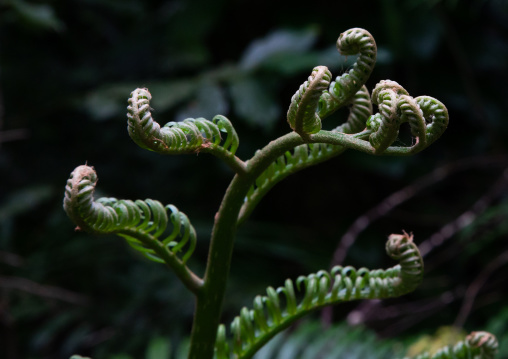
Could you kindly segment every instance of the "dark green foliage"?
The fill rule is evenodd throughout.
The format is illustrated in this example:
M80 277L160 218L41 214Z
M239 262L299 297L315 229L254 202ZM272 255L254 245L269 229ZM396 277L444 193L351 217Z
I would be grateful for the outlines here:
M305 171L265 197L239 237L235 250L239 257L232 272L247 273L249 280L233 277L225 320L233 319L241 304L250 305L251 298L265 289L268 276L274 284L327 266L339 239L355 219L384 198L440 165L452 165L460 159L475 157L485 163L443 178L436 185L369 226L349 252L345 265L384 267L379 235L411 228L420 243L467 211L491 189L505 165L507 120L505 93L507 54L506 3L502 1L394 1L316 2L313 7L271 2L194 1L150 2L128 1L0 1L0 274L1 319L0 352L1 358L66 358L75 351L101 359L111 352L143 358L151 337L171 337L177 344L190 326L192 300L171 274L144 260L113 237L99 239L76 233L61 209L63 182L76 164L93 163L101 175L99 196L126 198L158 198L164 203L175 203L192 218L199 238L208 233L230 170L202 155L170 159L138 150L124 131L126 98L135 87L150 87L156 119L178 119L226 113L242 137L241 153L250 156L256 149L287 129L283 119L289 98L317 64L327 65L336 76L350 68L356 57L338 58L334 44L339 32L353 26L366 27L379 44L376 71L367 86L371 90L380 79L394 78L412 94L429 94L445 103L454 122L443 139L418 156L406 159L376 158L350 152L328 165ZM380 333L400 336L434 330L437 325L453 323L464 299L454 292L467 287L491 260L506 250L506 190L501 188L490 202L490 206L467 226L428 255L429 273L417 295L437 305L422 316L414 311L389 319L366 321ZM506 304L506 264L490 276L465 324L466 329L485 328L489 318ZM87 306L46 297L20 286L24 278L43 286L68 290L92 300ZM198 247L189 264L199 272L199 259L206 259L205 245ZM333 129L342 120L340 110L323 123L323 128ZM397 141L409 145L409 128L402 130ZM307 185L309 196L293 199L303 183ZM442 305L441 294L452 288L453 300ZM91 338L102 338L92 351L87 342ZM132 180L121 181L127 168ZM339 321L346 316L339 310L334 317ZM174 335L174 327L186 329ZM200 199L188 201L197 192ZM28 13L20 5L32 7Z

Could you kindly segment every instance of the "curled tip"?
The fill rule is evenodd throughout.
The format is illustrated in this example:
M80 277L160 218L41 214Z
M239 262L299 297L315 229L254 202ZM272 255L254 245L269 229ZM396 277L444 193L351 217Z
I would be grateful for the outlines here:
M392 91L397 95L409 95L409 93L400 85L396 82L391 80L381 80L375 87L372 93L372 101L374 104L378 104L382 102L380 98L380 93L387 90Z
M321 130L321 120L317 113L320 97L330 84L331 78L331 74L326 66L316 66L313 70L307 81L305 81L291 99L291 103L287 115L287 120L290 126L293 130L301 135L306 135L316 133Z
M494 358L498 351L498 342L496 337L492 334L488 332L482 331L473 332L466 337L466 341L471 347L476 348L480 348L482 354L481 358Z
M386 248L387 252L393 257L399 257L407 249L407 245L413 243L413 235L406 233L404 230L402 234L390 234L390 235L386 244Z
M336 44L337 48L342 55L354 55L360 53L360 51L369 48L368 54L375 59L376 55L376 45L375 41L373 37L367 30L360 28L352 28L340 34Z
M149 100L153 99L152 98L151 94L147 88L138 88L130 93L132 98L134 96L141 99L144 98Z

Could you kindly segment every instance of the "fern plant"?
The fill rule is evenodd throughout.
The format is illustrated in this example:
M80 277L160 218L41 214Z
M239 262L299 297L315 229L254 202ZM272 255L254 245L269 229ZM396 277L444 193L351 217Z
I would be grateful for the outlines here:
M217 115L211 120L200 118L168 123L162 126L154 120L150 111L151 93L145 88L135 89L128 100L128 132L134 142L143 148L165 155L209 153L223 160L235 174L224 196L216 216L211 236L208 258L204 275L195 274L186 264L197 244L196 232L187 216L172 205L164 205L154 200L118 200L114 198L93 199L98 176L92 166L79 166L72 173L65 188L64 209L80 230L101 234L117 234L136 250L151 260L164 264L171 268L196 299L189 358L202 359L250 358L274 336L305 315L325 306L361 299L396 297L414 290L422 280L423 262L412 236L406 233L390 235L386 246L387 254L399 263L388 270L357 269L350 267L336 267L287 281L278 288L268 287L265 294L255 297L251 308L243 308L229 327L220 323L222 306L232 257L236 230L249 216L263 197L276 184L291 174L339 155L348 148L375 155L412 155L424 149L441 136L448 124L448 111L441 102L429 96L412 97L400 84L389 80L378 83L370 96L365 84L376 62L376 44L371 34L364 29L354 28L342 33L337 42L338 51L344 55L358 55L358 59L349 71L333 79L330 71L325 66L317 66L291 99L287 117L291 132L272 141L245 161L235 155L239 145L239 138L232 124L225 116ZM457 349L440 354L439 358L468 358L479 354L488 359L496 348L495 338L487 334L472 334L471 338ZM322 130L323 119L345 106L350 112L347 122L331 130ZM414 140L412 146L394 146L401 125L407 122ZM373 113L373 105L377 105L378 113Z

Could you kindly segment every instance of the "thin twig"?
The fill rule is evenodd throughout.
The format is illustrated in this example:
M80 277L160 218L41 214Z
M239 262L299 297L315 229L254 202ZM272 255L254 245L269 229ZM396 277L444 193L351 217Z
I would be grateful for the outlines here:
M377 205L366 212L355 220L355 221L348 229L341 239L334 253L330 267L342 264L346 256L349 249L353 244L358 236L362 232L374 221L386 215L398 206L414 197L427 188L458 172L480 167L486 167L500 165L507 165L508 158L504 156L496 157L480 157L463 159L456 162L447 164L440 167L428 174L420 178L410 185L398 191L393 193Z
M55 299L77 305L88 305L89 300L86 296L53 286L42 285L33 281L24 278L7 276L0 276L0 287L2 288L19 290L42 297L53 299Z
M453 222L448 223L430 237L419 245L420 253L425 256L436 247L442 245L447 240L454 236L458 232L470 224L482 213L487 209L489 205L505 191L508 186L508 169L506 169L501 176L487 192L474 203L472 207L458 217Z
M485 284L494 271L508 262L508 251L506 251L500 255L493 260L476 278L468 287L465 293L464 300L458 315L455 321L454 325L457 327L463 327L468 316L473 306L475 300L480 290Z
M0 251L0 262L7 264L14 267L21 267L24 263L24 259L20 256L13 253L2 251Z

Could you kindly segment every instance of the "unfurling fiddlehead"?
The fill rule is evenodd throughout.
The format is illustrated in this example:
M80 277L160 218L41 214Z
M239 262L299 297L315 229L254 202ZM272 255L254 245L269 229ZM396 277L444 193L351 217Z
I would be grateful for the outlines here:
M346 147L322 143L310 143L297 146L291 151L286 151L284 155L280 156L265 169L256 179L254 185L252 185L246 197L239 216L239 223L243 222L249 215L257 204L269 190L279 182L288 176L301 170L325 161L340 154L346 150ZM363 130L368 119L372 114L372 105L367 87L363 86L350 101L350 114L347 121L330 132L340 132L349 134L353 134Z
M495 336L487 332L483 332L473 332L467 336L465 340L458 343L452 347L448 346L444 347L431 356L427 353L415 356L411 359L468 359L472 358L477 359L493 359L498 351L498 342Z
M325 306L353 300L396 297L412 291L418 286L421 281L423 273L423 261L419 252L410 235L405 233L401 235L391 235L386 246L388 255L400 263L387 270L370 270L363 268L357 270L351 267L336 266L329 272L323 270L313 274L299 277L296 281L296 288L290 279L286 280L285 286L275 289L268 287L266 296L257 296L254 300L254 309L243 308L240 315L233 320L231 327L233 338L230 344L226 339L226 332L223 324L219 328L216 346L217 359L230 358L232 353L234 358L251 358L255 352L275 335L309 312ZM282 308L281 301L285 303L285 309ZM300 300L296 295L301 293Z
M71 174L66 186L63 206L67 214L77 225L77 229L97 234L116 234L126 239L129 244L148 258L160 263L165 263L172 267L184 281L197 279L185 268L185 263L193 253L196 245L196 232L185 214L181 212L173 205L163 206L160 202L149 199L144 201L118 200L114 198L101 198L95 201L93 196L98 178L93 167L84 165L76 168ZM177 257L179 252L183 252L182 260ZM172 229L168 226L171 221Z
M369 137L369 142L374 148L376 153L381 153L389 147L396 139L398 135L400 125L405 122L409 123L412 135L416 138L416 143L411 147L412 151L420 150L426 147L439 138L446 128L448 124L448 113L446 108L440 101L428 96L423 96L415 98L411 97L404 88L394 81L386 80L377 84L372 94L372 102L378 105L379 113L371 117L367 122L367 128L372 132Z
M151 95L148 90L139 88L131 93L128 109L128 131L133 141L141 147L163 154L178 154L203 152L210 153L224 160L237 172L243 172L243 162L234 156L239 144L239 138L231 123L226 117L219 115L215 116L211 122L203 118L193 119L187 119L180 122L170 122L162 127L152 118L149 104L151 99ZM222 138L221 133L227 133L225 141L221 144Z
M288 111L287 120L293 130L303 136L315 133L321 130L321 120L316 112L321 94L328 88L331 78L331 74L327 67L323 66L319 66L314 68L307 81L305 81L291 99L291 104Z
M325 118L341 107L349 103L351 97L355 95L367 81L375 65L377 54L377 49L375 41L373 37L368 31L358 28L354 28L348 30L340 35L337 41L337 49L341 54L346 56L359 54L358 59L349 71L337 77L330 85L329 90L324 92L320 99L318 114L320 118Z

